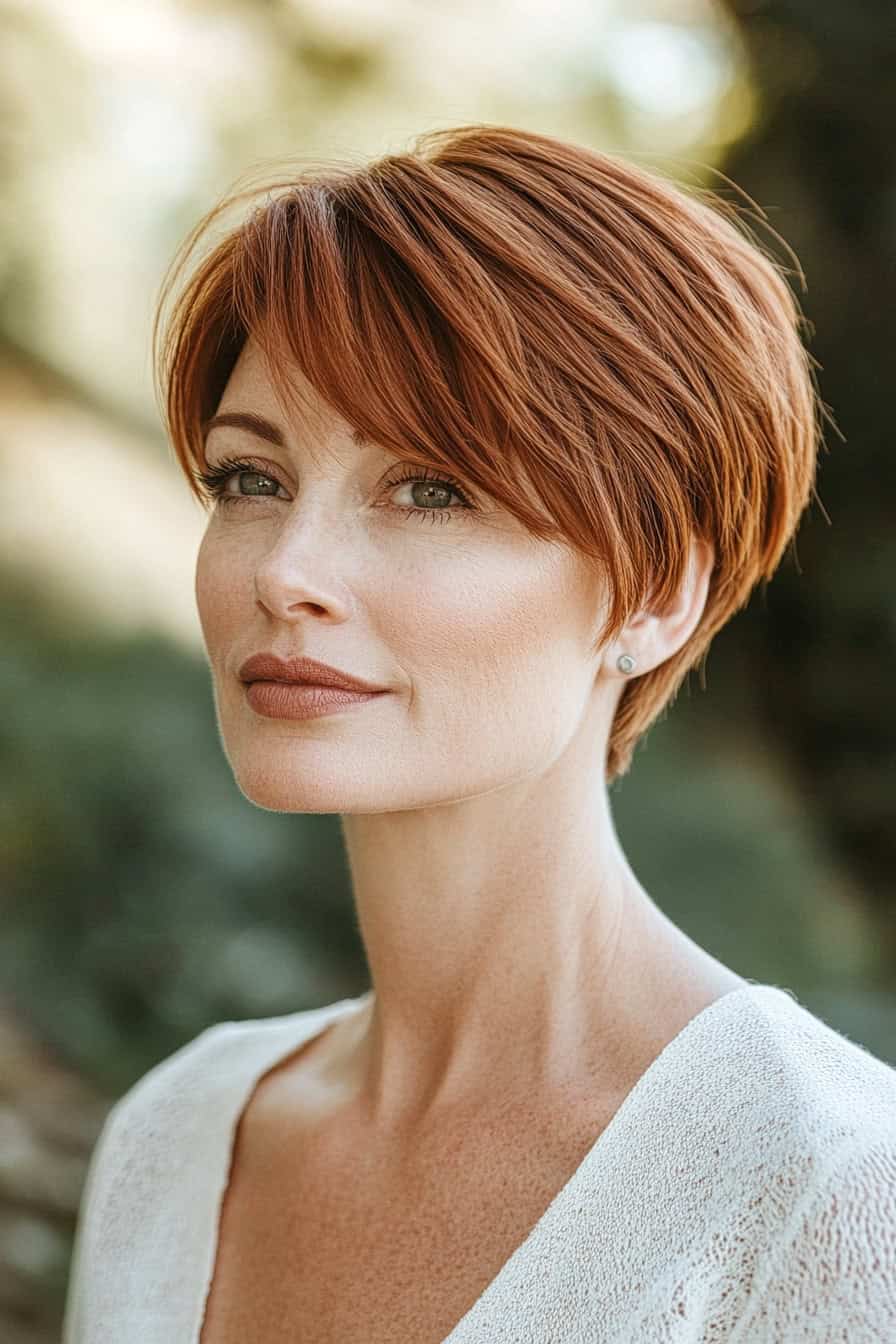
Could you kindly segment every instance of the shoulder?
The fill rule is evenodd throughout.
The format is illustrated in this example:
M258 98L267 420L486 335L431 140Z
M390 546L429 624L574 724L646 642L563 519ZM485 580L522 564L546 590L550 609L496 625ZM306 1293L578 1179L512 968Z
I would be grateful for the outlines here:
M63 1314L62 1344L87 1344L97 1323L92 1299L116 1279L116 1257L131 1241L131 1220L125 1210L153 1193L153 1175L145 1178L143 1172L160 1169L159 1128L154 1129L153 1116L165 1112L170 1093L183 1095L187 1080L231 1024L223 1023L208 1027L142 1075L109 1109L90 1154L78 1207Z
M754 986L739 1010L720 1022L722 1033L713 1051L728 1093L727 1115L741 1148L734 1165L745 1188L760 1196L765 1213L765 1234L769 1244L780 1237L798 1208L820 1194L829 1178L847 1177L852 1163L876 1143L896 1145L896 1069L806 1009L791 992L772 986Z
M231 1103L239 1104L254 1076L287 1050L310 1036L349 1001L342 1000L324 1007L264 1018L222 1021L208 1026L138 1078L110 1108L94 1151L109 1159L115 1150L139 1145L142 1156L148 1157L170 1140L199 1131Z
M667 1052L668 1067L647 1074L647 1085L637 1094L638 1110L654 1132L683 1145L707 1173L722 1173L728 1187L750 1199L773 1186L773 1198L764 1198L769 1218L778 1223L784 1212L778 1195L791 1186L798 1192L807 1188L836 1156L881 1128L888 1130L896 1121L896 1070L813 1014L787 989L751 982L745 989L719 999Z
M198 1077L204 1078L209 1060L219 1053L235 1024L227 1021L208 1026L141 1075L110 1107L93 1148L88 1166L84 1195L95 1192L99 1170L125 1139L149 1123L156 1124L162 1115L183 1105L193 1089Z
M751 984L747 993L740 995L736 1012L720 1016L708 1056L723 1053L725 1069L740 1079L744 1095L761 1098L766 1116L763 1140L789 1132L802 1141L805 1150L817 1149L820 1156L850 1135L859 1139L863 1133L892 1126L896 1112L896 1069L812 1013L788 990L776 986Z
M300 1043L350 1001L275 1017L211 1024L143 1074L110 1108L92 1150L79 1203L64 1314L63 1344L86 1344L95 1322L137 1263L154 1264L171 1238L173 1226L183 1231L205 1215L209 1192L226 1171L234 1124L254 1078L292 1046Z
M118 1099L109 1112L98 1142L108 1145L111 1138L119 1138L152 1116L156 1128L166 1115L193 1107L223 1080L215 1064L248 1039L248 1025L230 1021L223 1021L208 1026L142 1074Z
M896 1339L896 1117L888 1125L865 1130L860 1137L847 1138L793 1202L786 1224L760 1261L748 1295L745 1313L730 1341L735 1344L756 1338L786 1338L800 1344L828 1344L835 1340Z
M172 1089L178 1091L187 1079L191 1078L231 1031L235 1023L222 1021L208 1026L155 1064L133 1082L117 1100L108 1113L107 1126L111 1129L125 1117L130 1118L143 1106L167 1095Z
M209 1026L158 1062L136 1080L108 1110L90 1155L79 1209L79 1222L83 1225L86 1209L94 1207L108 1188L114 1188L119 1171L128 1165L131 1150L138 1146L143 1154L151 1154L163 1134L205 1100L223 1080L221 1072L213 1066L240 1038L239 1023L221 1022Z
M750 996L730 1040L735 1056L725 1064L746 1080L737 1128L753 1136L743 1149L738 1179L748 1193L753 1233L744 1310L730 1343L763 1338L827 1344L836 1339L896 1338L896 1069L813 1014L788 991L759 986Z

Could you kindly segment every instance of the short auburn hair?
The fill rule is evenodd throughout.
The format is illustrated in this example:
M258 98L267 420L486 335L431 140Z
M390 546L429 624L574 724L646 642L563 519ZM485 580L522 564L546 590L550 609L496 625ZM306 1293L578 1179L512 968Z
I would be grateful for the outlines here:
M609 581L609 608L595 647L617 637L628 618L643 605L671 600L685 576L689 545L697 536L712 543L715 558L705 609L691 637L675 655L624 685L603 763L608 784L628 770L636 743L671 700L720 628L774 572L812 492L824 410L799 330L805 319L779 265L741 228L734 209L707 191L682 187L617 156L526 130L483 122L418 135L411 150L360 164L334 159L223 197L188 234L164 278L153 325L154 375L168 435L193 491L203 504L204 432L247 337L259 342L281 401L294 406L289 364L366 440L456 473L505 508L539 539L561 541L604 568ZM224 210L265 190L267 200L211 247L177 298L160 343L162 307L190 251Z

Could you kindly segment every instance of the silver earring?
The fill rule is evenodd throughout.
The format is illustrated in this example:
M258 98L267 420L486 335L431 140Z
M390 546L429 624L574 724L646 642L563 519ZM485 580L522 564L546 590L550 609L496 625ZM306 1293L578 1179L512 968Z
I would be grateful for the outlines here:
M623 653L617 659L617 668L622 672L626 674L630 673L635 666L635 658L631 655L627 653Z

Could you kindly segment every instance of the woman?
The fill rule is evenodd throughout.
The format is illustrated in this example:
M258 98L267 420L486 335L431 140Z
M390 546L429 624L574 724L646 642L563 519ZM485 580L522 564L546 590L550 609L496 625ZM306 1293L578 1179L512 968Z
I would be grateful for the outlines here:
M246 799L273 812L340 813L372 988L360 997L278 1018L216 1024L150 1071L113 1108L93 1155L82 1205L66 1315L66 1342L380 1342L818 1340L883 1338L896 1319L892 1210L896 1191L896 1071L825 1025L784 989L743 979L666 919L631 869L614 829L607 789L723 624L774 571L813 493L820 409L791 291L772 262L711 204L612 156L511 127L472 125L422 136L413 151L347 170L295 174L206 255L173 309L160 362L169 433L191 489L210 508L195 577L223 750Z

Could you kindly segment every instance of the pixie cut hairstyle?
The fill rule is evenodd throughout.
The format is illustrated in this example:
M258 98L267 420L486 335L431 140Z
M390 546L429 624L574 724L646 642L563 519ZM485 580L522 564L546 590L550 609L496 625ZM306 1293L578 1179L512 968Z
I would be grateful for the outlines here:
M153 327L154 375L166 429L192 491L204 505L205 431L247 337L258 342L281 404L302 413L294 368L351 427L357 442L374 442L406 459L449 471L511 513L535 538L567 544L606 575L609 606L594 649L617 636L638 608L665 606L685 578L690 542L701 537L713 546L714 562L704 613L687 643L664 663L624 684L603 762L607 783L628 770L636 743L673 698L720 628L774 572L812 494L824 409L801 333L805 320L781 268L743 228L734 207L704 190L680 186L614 155L512 127L476 123L418 135L412 149L360 165L331 159L226 195L186 236L163 282ZM264 191L265 202L216 240L189 275L164 323L161 311L192 249L225 210Z

